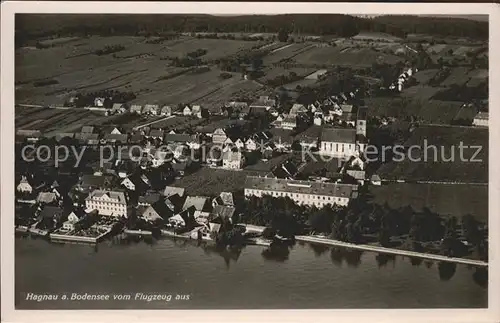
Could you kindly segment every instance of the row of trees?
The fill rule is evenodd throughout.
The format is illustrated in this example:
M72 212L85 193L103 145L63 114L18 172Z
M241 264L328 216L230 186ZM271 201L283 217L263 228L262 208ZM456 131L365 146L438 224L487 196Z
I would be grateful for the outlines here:
M122 45L109 45L97 50L93 53L99 56L106 55L114 53L125 50L125 47Z

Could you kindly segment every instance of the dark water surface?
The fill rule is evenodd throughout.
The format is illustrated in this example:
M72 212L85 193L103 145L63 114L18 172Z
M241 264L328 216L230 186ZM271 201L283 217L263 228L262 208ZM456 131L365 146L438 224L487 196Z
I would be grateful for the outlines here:
M461 265L451 265L439 268L438 263L423 262L401 257L391 259L375 253L351 251L344 249L330 249L308 245L295 245L289 254L285 252L267 251L265 247L249 246L240 251L217 251L214 247L202 246L190 241L159 240L152 244L145 243L113 244L109 241L99 244L98 248L79 245L58 245L28 238L16 238L15 254L16 258L16 307L22 309L93 308L97 309L116 308L158 309L179 308L191 309L256 308L444 308L464 307L473 308L487 307L487 288L481 286L476 269ZM62 293L80 293L131 294L132 300L86 301L60 300ZM172 294L171 301L134 301L135 292L149 294ZM43 294L51 293L60 295L58 300L38 302L26 299L26 293ZM176 295L183 295L184 300L175 300Z

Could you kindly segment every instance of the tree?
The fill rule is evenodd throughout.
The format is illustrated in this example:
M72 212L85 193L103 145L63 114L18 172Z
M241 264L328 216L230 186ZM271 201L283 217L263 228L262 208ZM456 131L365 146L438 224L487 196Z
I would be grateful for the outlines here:
M280 29L278 32L277 37L280 42L287 42L289 36L288 32L284 29Z

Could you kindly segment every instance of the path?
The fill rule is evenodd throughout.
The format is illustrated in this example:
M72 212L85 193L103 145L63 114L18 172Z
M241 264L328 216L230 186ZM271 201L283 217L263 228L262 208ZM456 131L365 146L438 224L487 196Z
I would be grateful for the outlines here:
M171 116L167 116L167 117L156 120L146 123L135 127L132 129L136 131L142 128L158 122L170 119L176 117L172 115Z

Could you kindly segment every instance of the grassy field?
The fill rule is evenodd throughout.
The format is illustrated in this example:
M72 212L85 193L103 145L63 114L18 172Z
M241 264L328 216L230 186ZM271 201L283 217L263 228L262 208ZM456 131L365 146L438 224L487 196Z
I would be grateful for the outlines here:
M410 138L404 145L405 147L416 146L411 153L412 160L407 157L401 162L392 161L381 166L377 173L384 179L392 180L421 181L488 183L488 130L476 128L440 126L421 126L412 133ZM461 157L459 147L460 143L471 148L464 148ZM479 154L475 157L476 149L471 146L481 146ZM435 145L437 150L428 146ZM443 159L449 159L453 156L450 162ZM426 154L425 146L429 147Z
M220 169L214 169L205 167L200 169L196 172L188 175L176 181L173 186L185 188L188 195L215 196L219 195L222 191L233 192L244 189L244 187L246 176L254 176L259 174L259 172L245 171L235 171Z
M373 97L365 99L365 102L369 109L368 115L391 116L399 118L403 118L414 115L420 117L424 123L443 124L449 124L456 116L462 106L461 102L452 101L426 100L421 97L414 96L414 99L410 98L405 99L397 97ZM431 89L429 92L431 94L435 91ZM422 89L423 93L428 89Z
M451 71L450 75L442 82L441 81L441 86L445 86L448 87L455 84L461 86L467 83L470 78L469 73L469 68L465 67L456 67L451 70Z
M279 156L277 156L267 161L260 160L256 164L245 167L245 170L254 171L264 172L268 172L272 171L275 167L283 163L287 160L293 157L292 156L291 154L283 154Z
M479 220L484 221L488 220L488 185L462 185L440 184L420 184L394 183L392 184L377 186L370 186L370 192L373 196L372 202L381 205L387 203L392 208L398 208L407 206L411 206L415 212L420 212L426 206L432 211L444 216L455 216L459 218L467 214L471 214ZM469 198L474 195L473 199Z
M274 63L277 63L283 60L292 58L298 54L312 46L309 44L303 43L301 44L287 44L274 50L269 54L264 57L263 61L265 66L270 66Z

